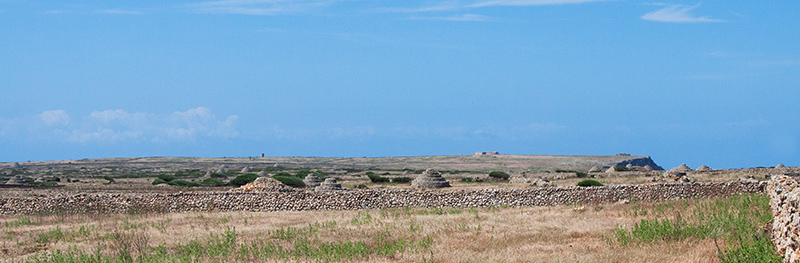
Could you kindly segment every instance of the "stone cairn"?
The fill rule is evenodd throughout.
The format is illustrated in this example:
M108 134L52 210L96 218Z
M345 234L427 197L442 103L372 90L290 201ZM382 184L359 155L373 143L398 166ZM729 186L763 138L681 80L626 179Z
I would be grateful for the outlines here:
M251 173L252 171L252 170L249 166L245 166L241 171L241 173Z
M681 164L679 167L673 168L669 170L664 173L664 177L672 180L678 182L695 182L694 178L689 177L688 178L687 173L694 171L693 170L685 164Z
M10 168L15 169L19 169L23 167L17 162L13 163L15 164L12 164Z
M313 174L308 174L303 180L304 183L307 187L312 188L319 186L323 181L322 179L317 176Z
M708 172L712 171L712 169L706 165L702 165L695 170L697 172Z
M259 177L252 182L244 185L238 188L231 189L231 191L252 192L250 191L269 192L294 192L295 190L290 187L283 184L281 182L269 177Z
M427 169L419 176L412 181L411 184L412 187L421 188L438 188L449 187L451 186L447 180L443 178L439 172L433 169Z
M24 177L20 175L16 175L10 179L4 184L9 185L23 185L31 182L33 181L29 178Z
M782 164L777 164L779 165L775 166L776 169L780 169L787 168Z
M316 192L335 191L339 191L346 190L346 189L342 187L340 183L337 182L335 178L329 177L324 180L320 185L315 187L314 190Z

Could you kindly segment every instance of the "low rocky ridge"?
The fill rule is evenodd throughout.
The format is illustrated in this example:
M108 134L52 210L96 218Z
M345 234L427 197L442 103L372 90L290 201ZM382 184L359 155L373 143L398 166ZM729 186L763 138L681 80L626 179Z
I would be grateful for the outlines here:
M770 196L770 204L772 208L774 217L772 227L772 234L773 242L776 247L776 251L783 256L785 262L800 262L800 184L797 176L779 175L774 177L769 183L767 187L767 191Z
M503 206L524 207L586 203L601 203L631 200L640 200L644 201L727 196L745 193L759 193L764 191L767 182L740 181L723 183L675 183L640 185L620 185L597 187L561 187L514 189L444 190L398 189L376 189L314 192L310 191L263 191L240 192L137 193L109 194L97 193L76 194L72 195L62 194L34 197L8 197L0 198L0 214L11 214L58 213L138 213L161 212L210 211L270 211L293 210L338 210L404 207L495 207Z

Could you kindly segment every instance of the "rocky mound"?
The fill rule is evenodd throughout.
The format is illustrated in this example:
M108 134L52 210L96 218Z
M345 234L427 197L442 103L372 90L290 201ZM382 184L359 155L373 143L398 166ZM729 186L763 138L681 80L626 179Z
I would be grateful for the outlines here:
M419 176L412 181L411 184L412 187L421 188L438 188L449 187L451 186L447 180L441 176L441 175L438 171L431 169L427 169Z
M296 191L292 188L283 184L275 179L267 177L259 177L252 182L244 185L238 188L232 189L230 191L239 191L248 192L252 191L267 192L292 192Z

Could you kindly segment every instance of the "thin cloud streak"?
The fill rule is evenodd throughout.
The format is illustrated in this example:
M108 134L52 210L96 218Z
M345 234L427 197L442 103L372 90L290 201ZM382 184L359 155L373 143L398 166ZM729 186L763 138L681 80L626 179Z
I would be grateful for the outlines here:
M195 12L202 13L219 13L232 14L255 15L273 15L297 13L310 10L321 7L330 6L343 1L341 0L275 0L226 0L222 1L203 2L190 5L189 8Z
M535 6L554 5L577 4L595 2L602 2L608 0L494 0L492 1L485 1L477 3L469 6L472 7L478 7L501 6Z
M470 22L483 21L487 21L491 19L491 17L482 15L470 14L465 14L461 15L457 15L445 17L412 17L409 19L418 20L435 20L456 21L466 21Z
M678 5L669 5L663 8L646 14L640 17L641 19L651 21L677 23L697 23L720 22L725 22L724 20L714 19L707 17L698 17L690 14L690 11L700 6L700 3L692 6Z

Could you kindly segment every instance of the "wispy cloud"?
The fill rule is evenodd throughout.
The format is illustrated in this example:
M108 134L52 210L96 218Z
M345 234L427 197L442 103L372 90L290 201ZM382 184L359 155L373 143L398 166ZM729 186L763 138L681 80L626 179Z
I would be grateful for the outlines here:
M690 6L682 5L667 5L663 8L646 14L640 17L641 19L660 22L683 23L694 23L717 22L725 22L723 20L697 16L690 14L690 11L700 6L700 2L698 4Z
M482 0L478 1L473 1L466 3L465 2L453 1L442 2L434 5L412 8L379 8L378 11L385 12L410 13L435 12L448 11L452 11L484 7L503 6L534 6L557 5L576 4L609 1L607 0Z
M436 20L457 21L487 21L491 19L491 17L482 15L472 14L463 14L461 15L457 15L441 17L412 17L409 19L422 20Z
M607 1L608 0L492 0L488 1L481 1L477 3L470 5L470 7L477 7L500 6L532 6L555 5L576 4Z
M115 9L107 9L103 10L99 10L98 13L106 14L125 15L141 15L142 13L141 11L135 10Z
M196 12L205 13L224 13L233 14L256 15L271 15L295 13L310 10L316 8L333 5L344 0L225 0L221 1L216 1L204 2L190 5L190 9Z
M230 138L239 136L236 125L239 116L231 115L224 119L218 119L209 109L202 107L165 114L157 114L140 112L130 113L122 109L114 110L95 111L86 116L73 119L65 110L57 110L45 111L35 117L21 118L9 120L0 120L0 135L16 140L40 140L44 138L49 138L64 142L83 143L110 143L130 141L137 142L147 141L152 142L189 141L205 138Z

